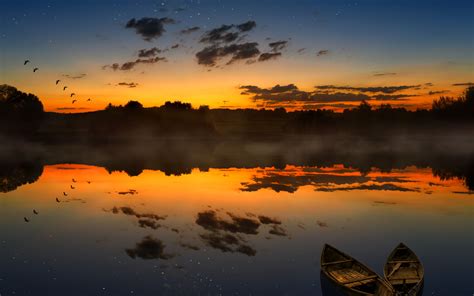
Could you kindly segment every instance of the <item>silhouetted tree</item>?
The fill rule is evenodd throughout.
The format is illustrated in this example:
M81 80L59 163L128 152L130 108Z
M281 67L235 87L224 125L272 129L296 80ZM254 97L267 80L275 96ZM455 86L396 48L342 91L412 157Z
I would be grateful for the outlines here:
M165 109L185 110L190 110L192 109L192 105L189 103L185 103L180 101L176 101L172 102L170 101L168 101L161 107Z
M4 84L5 85L0 85L0 132L24 136L35 132L38 127L39 123L43 116L43 106L40 100L35 95L22 92L16 89L15 87Z
M209 106L205 105L201 105L198 110L201 112L208 112L210 110Z
M36 96L32 94L28 94L17 90L15 87L4 84L5 85L0 85L0 112L6 114L11 112L28 116L35 116L39 115L43 113L43 106L40 100Z
M464 94L458 98L448 97L441 97L437 100L434 100L432 104L432 112L441 118L446 117L448 118L463 119L469 118L474 119L474 87L471 86L465 90Z
M358 112L367 113L371 111L372 109L372 107L367 101L363 100L355 110Z
M136 110L143 109L143 105L140 102L132 100L128 102L124 107L125 109L130 110Z

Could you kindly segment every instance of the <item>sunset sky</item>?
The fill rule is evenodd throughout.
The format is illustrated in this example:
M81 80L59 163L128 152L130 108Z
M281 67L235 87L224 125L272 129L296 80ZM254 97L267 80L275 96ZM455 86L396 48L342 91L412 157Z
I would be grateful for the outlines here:
M123 104L132 99L140 101L146 106L158 106L169 100L192 102L193 106L208 105L212 108L224 107L233 108L241 107L262 108L285 107L289 109L346 108L366 100L374 105L388 103L413 109L429 107L433 99L442 95L457 96L474 81L474 5L472 1L324 1L310 0L280 1L276 0L244 1L215 0L175 1L91 1L0 0L0 83L12 85L23 91L37 94L47 111L78 112L102 109L109 103ZM72 104L71 93L75 93L76 104Z

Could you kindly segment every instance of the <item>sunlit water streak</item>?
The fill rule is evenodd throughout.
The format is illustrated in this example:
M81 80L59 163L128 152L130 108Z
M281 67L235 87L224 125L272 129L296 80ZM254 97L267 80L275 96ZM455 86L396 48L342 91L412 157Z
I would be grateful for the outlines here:
M7 193L0 193L0 295L98 295L217 294L320 295L319 256L324 243L329 243L352 255L380 273L387 256L396 244L402 241L411 247L424 263L426 272L425 295L472 295L473 255L473 218L474 200L460 179L442 180L432 174L431 169L408 168L387 173L374 169L365 174L341 165L325 168L288 166L284 169L269 168L193 170L191 174L169 177L159 171L146 171L132 178L123 172L108 173L104 168L82 165L62 164L45 167L38 181ZM32 214L35 208L40 215Z

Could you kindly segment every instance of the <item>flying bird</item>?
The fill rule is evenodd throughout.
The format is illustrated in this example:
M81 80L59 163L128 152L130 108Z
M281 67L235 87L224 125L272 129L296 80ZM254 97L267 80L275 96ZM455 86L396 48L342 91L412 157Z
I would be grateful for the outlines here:
M56 198L56 202L59 203L60 203L60 202L59 198Z
M29 222L29 219L26 217L24 217L24 221L27 222Z
M73 97L75 94L76 93L71 93L70 97Z
M24 66L25 65L31 61L29 60L25 60L24 62Z
M62 193L64 194L62 195L67 196L67 193L65 192Z
M64 91L69 87L65 86L63 87L63 91Z
M88 184L91 184L91 181L87 181Z
M38 215L38 212L34 209L33 208L33 213L36 215Z
M71 189L75 189L76 188L71 185L70 187Z
M73 100L72 103L73 104L78 100Z
M74 183L78 182L73 178L72 181Z
M40 69L36 67L36 68L33 69L33 72L35 72Z
M91 101L90 97L87 101Z
M62 80L56 80L56 86L60 81Z

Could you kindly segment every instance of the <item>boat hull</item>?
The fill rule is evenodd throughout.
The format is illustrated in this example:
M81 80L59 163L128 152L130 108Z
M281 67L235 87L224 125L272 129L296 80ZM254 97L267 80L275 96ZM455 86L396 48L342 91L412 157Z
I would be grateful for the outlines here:
M367 295L388 296L395 295L393 290L389 283L379 276L373 271L361 263L350 256L340 251L329 245L325 245L321 257L321 282L325 295L341 295L360 296Z
M421 296L423 292L424 278L424 269L422 264L414 252L401 242L390 254L384 267L384 277L391 285L394 289L397 296Z

